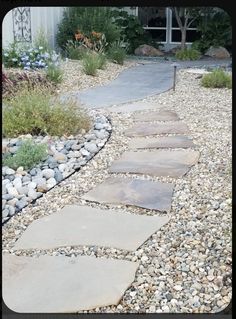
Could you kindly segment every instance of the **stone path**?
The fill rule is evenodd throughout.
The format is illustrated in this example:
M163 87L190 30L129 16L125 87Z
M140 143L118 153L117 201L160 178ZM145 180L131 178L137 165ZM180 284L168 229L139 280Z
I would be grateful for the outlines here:
M150 64L141 65L125 70L114 80L109 84L105 86L102 86L89 89L69 95L64 95L62 98L72 97L78 100L86 106L93 108L100 108L110 106L116 104L121 104L142 99L152 95L158 94L168 90L173 86L173 68L170 63L148 63Z
M138 178L114 176L107 179L102 183L83 195L84 200L117 205L132 205L160 211L158 216L137 215L116 209L110 210L95 209L89 206L66 206L59 212L36 220L29 226L13 247L14 250L35 249L51 249L49 248L85 245L102 246L136 251L152 234L161 229L171 219L169 214L174 184L155 182ZM3 254L3 298L8 307L17 312L76 312L119 303L125 291L132 283L139 263L115 259L86 257L41 256L37 258ZM199 152L182 148L194 145L189 137L184 135L153 137L150 145L148 135L189 133L188 126L180 121L176 121L179 117L173 111L167 111L157 114L153 117L151 112L143 114L147 122L143 124L137 123L127 132L143 132L147 142L130 140L132 150L139 142L139 147L134 151L124 152L120 159L113 162L109 169L109 173L137 173L158 176L171 176L177 178L183 176L199 160ZM156 120L169 121L170 119L175 121L161 123ZM137 150L141 146L146 150ZM140 119L137 114L136 119ZM159 148L169 148L164 150Z

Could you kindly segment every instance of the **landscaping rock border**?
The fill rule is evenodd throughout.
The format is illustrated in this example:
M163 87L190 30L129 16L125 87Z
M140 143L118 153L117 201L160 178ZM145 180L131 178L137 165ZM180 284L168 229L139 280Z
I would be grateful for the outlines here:
M60 137L41 136L33 137L29 134L24 136L19 136L19 138L3 139L3 152L8 152L15 154L17 150L21 145L23 140L28 138L33 139L37 143L48 143L48 154L47 159L30 170L24 170L24 167L20 167L15 170L6 166L2 166L2 224L6 222L15 214L19 212L30 203L34 202L45 193L77 171L96 155L103 147L106 143L111 135L112 129L110 118L96 114L93 127L87 134L58 138Z

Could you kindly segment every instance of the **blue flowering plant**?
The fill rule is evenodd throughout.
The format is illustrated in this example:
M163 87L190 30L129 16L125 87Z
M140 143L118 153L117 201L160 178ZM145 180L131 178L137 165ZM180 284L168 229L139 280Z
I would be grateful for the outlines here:
M15 68L21 68L25 70L43 69L48 67L49 64L53 64L57 66L59 63L59 55L54 51L50 52L46 52L42 46L36 47L21 47L15 43L12 43L8 48L3 50L3 63L6 68L12 67Z

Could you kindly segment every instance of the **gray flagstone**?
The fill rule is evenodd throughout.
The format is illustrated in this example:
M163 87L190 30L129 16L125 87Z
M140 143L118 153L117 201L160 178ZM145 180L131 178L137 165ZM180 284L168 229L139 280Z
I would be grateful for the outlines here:
M139 263L121 260L111 260L104 258L99 258L84 256L70 258L62 256L49 256L45 255L38 258L31 257L27 257L3 254L3 299L7 307L16 312L23 313L74 313L83 310L93 309L99 307L118 304L125 291L131 284L134 278Z
M155 111L135 114L133 117L135 121L142 121L146 122L155 121L175 121L179 120L179 118L175 112L166 110L161 110L159 111Z
M48 249L57 247L85 245L110 247L134 251L155 232L168 222L169 216L143 216L111 210L103 210L86 206L69 205L64 207L60 212L35 220L26 230L16 243L13 249Z
M132 138L129 143L129 148L134 149L143 149L162 148L186 148L193 147L196 145L191 141L193 140L186 136L182 136L176 135L178 136L165 136L150 138Z
M197 163L199 156L199 152L195 151L179 150L157 150L149 152L139 151L135 152L131 151L123 153L120 159L114 161L109 169L109 172L114 173L127 173L148 174L154 176L161 176L180 177L187 173L192 165Z
M141 136L145 136L163 134L181 134L190 133L190 132L186 124L179 121L174 121L176 122L169 122L161 123L163 122L155 123L141 123L137 122L134 126L130 128L125 131L125 135L130 137Z
M170 183L163 183L137 179L116 177L116 178L111 177L107 179L101 184L97 186L84 195L82 198L86 200L104 203L122 204L138 206L143 208L169 212L171 208L171 202L174 185Z

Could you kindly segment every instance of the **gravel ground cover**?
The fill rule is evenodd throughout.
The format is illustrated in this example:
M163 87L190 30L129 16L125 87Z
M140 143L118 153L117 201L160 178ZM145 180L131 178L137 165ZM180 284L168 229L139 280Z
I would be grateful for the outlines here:
M77 172L47 193L34 204L30 204L19 214L14 215L3 227L3 251L25 256L54 255L76 256L83 255L130 260L140 262L134 281L117 306L103 307L86 312L134 313L138 312L147 313L154 312L208 313L217 312L225 308L230 302L232 293L231 280L231 174L231 151L232 110L231 90L225 89L207 89L201 87L199 75L180 70L177 75L177 84L175 93L171 90L148 99L156 103L156 110L166 109L175 111L183 122L188 125L197 150L200 150L200 160L184 177L177 179L166 177L154 177L133 174L132 178L146 179L155 181L170 182L175 183L171 213L171 220L160 230L154 234L134 253L126 251L101 247L66 247L48 250L38 250L16 251L12 248L15 242L33 220L58 211L67 204L76 204L113 209L115 214L116 208L136 214L159 215L156 211L118 205L110 205L89 203L81 199L82 195L102 182L109 176L108 169L112 162L120 157L123 152L127 150L130 139L124 135L124 131L133 125L132 113L109 114L109 109L95 111L111 117L112 125L112 135L105 147L90 161ZM128 174L111 174L115 176L128 176Z

